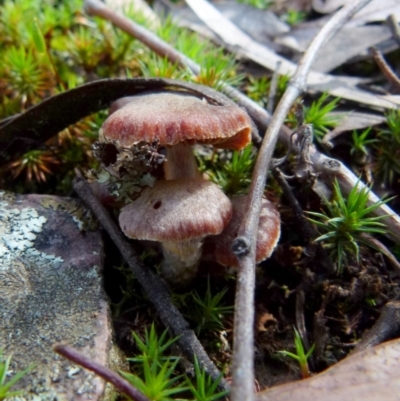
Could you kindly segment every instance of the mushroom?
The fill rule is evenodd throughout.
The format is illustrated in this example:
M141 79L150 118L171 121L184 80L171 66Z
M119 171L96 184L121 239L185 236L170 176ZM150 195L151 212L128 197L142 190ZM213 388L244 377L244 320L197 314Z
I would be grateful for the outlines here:
M252 122L246 112L234 103L227 100L228 105L216 105L184 92L149 92L119 100L111 106L113 112L102 125L99 135L99 141L103 144L114 144L120 156L132 151L140 143L156 144L160 147L166 147L166 161L164 165L165 179L169 180L183 178L198 178L199 174L195 158L191 148L192 144L211 144L216 147L235 150L243 149L251 141ZM116 107L122 107L115 111Z
M172 283L186 283L194 277L202 251L202 243L205 236L220 234L231 218L232 212L232 206L230 200L219 188L215 183L198 178L193 179L184 179L157 181L152 188L145 188L139 197L132 203L122 208L119 218L119 222L122 230L127 237L161 242L164 256L164 261L162 265L162 273L166 280Z
M238 267L238 262L237 258L233 253L231 248L233 240L237 237L238 232L245 208L247 200L247 196L238 196L231 199L233 210L232 218L221 234L207 239L207 246L213 250L212 258L223 266ZM280 237L280 216L275 204L264 198L262 202L259 224L257 235L256 252L256 263L260 263L271 255Z
M171 282L194 275L202 252L202 244L205 236L219 234L230 219L231 211L230 201L215 184L202 180L197 165L191 146L196 143L213 145L217 147L236 150L244 148L251 140L252 123L246 112L227 98L224 105L213 104L185 92L145 92L139 95L119 100L111 106L111 113L100 129L99 142L104 146L114 146L116 150L115 162L109 164L109 168L122 168L126 171L132 168L119 162L125 160L132 160L131 154L137 151L137 147L146 144L166 148L166 159L163 163L166 182L155 184L153 188L144 189L138 199L121 210L120 223L123 231L129 238L150 239L161 242L165 259L162 270L164 275ZM144 226L153 234L145 234L132 227L137 225ZM171 236L155 235L155 230L171 232ZM163 207L155 208L151 204L158 205L158 200ZM158 199L155 203L146 204L149 200ZM163 225L162 221L168 221L168 229ZM169 217L162 218L162 213L167 213ZM184 224L191 229L182 228ZM213 226L218 220L218 226Z

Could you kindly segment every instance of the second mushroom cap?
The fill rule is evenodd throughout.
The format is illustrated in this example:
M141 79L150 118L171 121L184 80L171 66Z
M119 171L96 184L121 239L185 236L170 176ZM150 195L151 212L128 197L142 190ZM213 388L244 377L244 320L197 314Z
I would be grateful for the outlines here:
M210 235L218 235L228 223L232 214L232 208L231 201L214 183L200 179L193 180L169 180L156 182L153 188L145 188L137 200L122 209L119 218L121 228L126 235L131 238L163 242L167 241L172 242L185 241L195 238L200 238Z

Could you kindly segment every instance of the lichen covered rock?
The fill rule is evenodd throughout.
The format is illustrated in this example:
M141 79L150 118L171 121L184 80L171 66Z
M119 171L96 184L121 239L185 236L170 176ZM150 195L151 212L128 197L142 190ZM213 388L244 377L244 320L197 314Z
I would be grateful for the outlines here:
M0 347L6 356L12 354L12 370L19 371L35 363L33 371L17 385L25 390L16 400L68 401L103 400L106 388L103 380L63 359L52 351L52 346L59 342L65 342L85 353L101 364L109 365L112 346L112 335L108 307L100 273L102 266L102 243L99 231L94 230L93 219L77 200L43 195L16 195L0 191Z

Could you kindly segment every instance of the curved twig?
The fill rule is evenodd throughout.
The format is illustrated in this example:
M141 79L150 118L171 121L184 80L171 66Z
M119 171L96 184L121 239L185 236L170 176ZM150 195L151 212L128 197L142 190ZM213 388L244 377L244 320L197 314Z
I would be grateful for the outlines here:
M98 363L92 360L69 345L63 344L57 344L52 348L55 352L63 356L73 362L93 372L108 382L112 384L122 393L130 397L134 401L151 401L126 380L117 373Z

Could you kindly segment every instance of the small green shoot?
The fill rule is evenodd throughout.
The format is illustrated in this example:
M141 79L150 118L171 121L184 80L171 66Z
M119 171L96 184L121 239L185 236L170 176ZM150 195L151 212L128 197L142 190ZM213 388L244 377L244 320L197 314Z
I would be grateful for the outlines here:
M337 261L337 270L339 274L343 272L343 264L344 260L349 253L354 254L358 262L359 258L359 244L363 244L368 246L375 247L361 234L385 234L386 230L384 224L380 221L387 216L368 217L370 214L382 205L388 202L391 199L381 200L368 207L368 200L371 189L367 187L359 188L359 181L351 190L346 200L343 196L336 179L333 186L334 193L332 201L326 203L327 213L307 212L315 218L309 220L316 224L323 234L314 241L324 241L326 247L330 249L332 258Z
M167 339L168 332L165 330L159 338L157 334L153 323L149 331L145 330L144 339L142 340L135 332L131 332L137 347L139 348L140 354L138 357L128 358L128 361L137 363L138 364L144 364L146 360L151 364L156 363L157 366L161 367L165 362L175 358L164 355L166 351L178 338L171 339Z
M375 161L373 167L376 181L382 182L382 186L390 186L397 180L400 175L400 110L393 110L387 113L386 120L389 129L382 130L378 134L379 143L376 144L374 157Z
M243 3L254 7L260 9L266 9L270 7L274 2L273 0L238 0L239 3Z
M201 160L200 170L207 173L212 181L213 181L221 187L227 195L245 193L251 181L251 175L255 161L254 152L252 145L248 145L244 150L228 153L224 152L219 154L215 154L208 160Z
M377 142L379 141L376 139L369 138L369 135L371 131L371 127L370 127L360 133L357 130L353 131L352 136L352 146L350 150L350 154L354 156L358 156L359 157L368 155L368 151L367 146Z
M194 397L194 401L214 401L219 399L227 395L228 391L217 392L219 384L222 378L222 374L214 381L205 371L200 368L197 358L195 358L194 365L196 381L195 385L194 383L186 377L186 379L189 389Z
M391 136L393 140L399 144L400 144L400 110L390 110L386 116L386 120L389 130L382 132Z
M36 49L38 53L42 54L46 53L47 48L45 40L41 30L38 23L37 18L34 18L34 19L30 28L31 35Z
M132 333L137 346L140 352L138 356L132 358L128 358L128 361L133 362L137 374L121 372L121 375L135 386L139 390L150 399L154 401L167 401L172 400L171 396L189 389L182 382L183 375L175 375L176 368L179 358L165 355L167 349L178 339L167 339L167 331L164 331L162 335L158 337L153 323L149 333L146 329L143 341L136 333Z
M173 400L172 396L178 393L188 390L188 388L179 383L183 376L174 376L176 366L179 361L178 359L174 361L165 361L160 368L156 361L150 362L147 358L143 358L143 379L136 375L124 372L120 372L122 376L152 401L166 401Z
M271 78L264 76L260 78L254 78L253 76L249 76L248 79L249 82L246 86L246 91L248 96L252 99L257 102L264 107L267 105L271 82ZM278 78L275 103L279 100L286 88L290 78L288 75L280 75Z
M397 180L400 175L400 146L392 147L390 143L384 143L376 146L375 160L373 164L373 168L376 182L381 182L382 187L387 187L392 185Z
M338 125L338 118L329 115L336 107L340 99L341 98L333 98L331 101L327 102L329 95L328 93L323 93L316 101L312 102L311 106L304 108L304 124L312 124L315 136L315 137L319 142L330 130ZM292 123L297 124L297 122L294 113L291 113L289 117L289 122Z
M33 42L38 53L42 55L47 55L49 61L53 71L55 77L64 91L67 90L67 86L65 84L61 79L59 75L56 67L53 60L51 53L48 48L43 34L38 22L37 18L34 18L33 22L30 27L30 30Z
M189 300L185 300L187 307L190 302L190 314L186 315L189 319L195 322L196 326L195 330L199 336L203 329L213 330L220 330L224 328L222 320L224 315L231 314L233 311L233 306L226 306L222 304L223 299L227 291L227 287L213 296L210 286L210 282L208 280L207 289L203 297L201 296L195 291L191 293L192 302Z
M167 58L163 57L159 57L158 55L152 54L144 61L140 60L139 63L144 77L158 77L172 79L179 79L183 80L188 78L188 73L176 64L172 64Z
M18 391L10 391L11 387L15 385L19 380L32 370L32 366L22 371L15 374L7 382L7 378L10 372L9 368L11 360L11 356L7 357L3 357L3 353L0 349L0 401L4 400L9 397L19 396L23 392L22 390Z
M17 96L25 96L30 100L46 89L46 80L45 75L37 59L34 55L33 52L22 47L13 46L7 49L3 54L3 61L2 70L4 70L4 75L7 80L8 85L10 86Z
M283 20L289 24L289 25L294 26L300 23L305 21L308 14L304 11L290 9L280 18Z
M301 337L299 333L295 327L294 329L294 341L296 353L294 353L287 351L278 351L278 353L292 358L298 362L300 367L301 377L304 379L310 377L310 374L308 364L308 360L315 348L315 344L313 344L306 354L305 352Z

